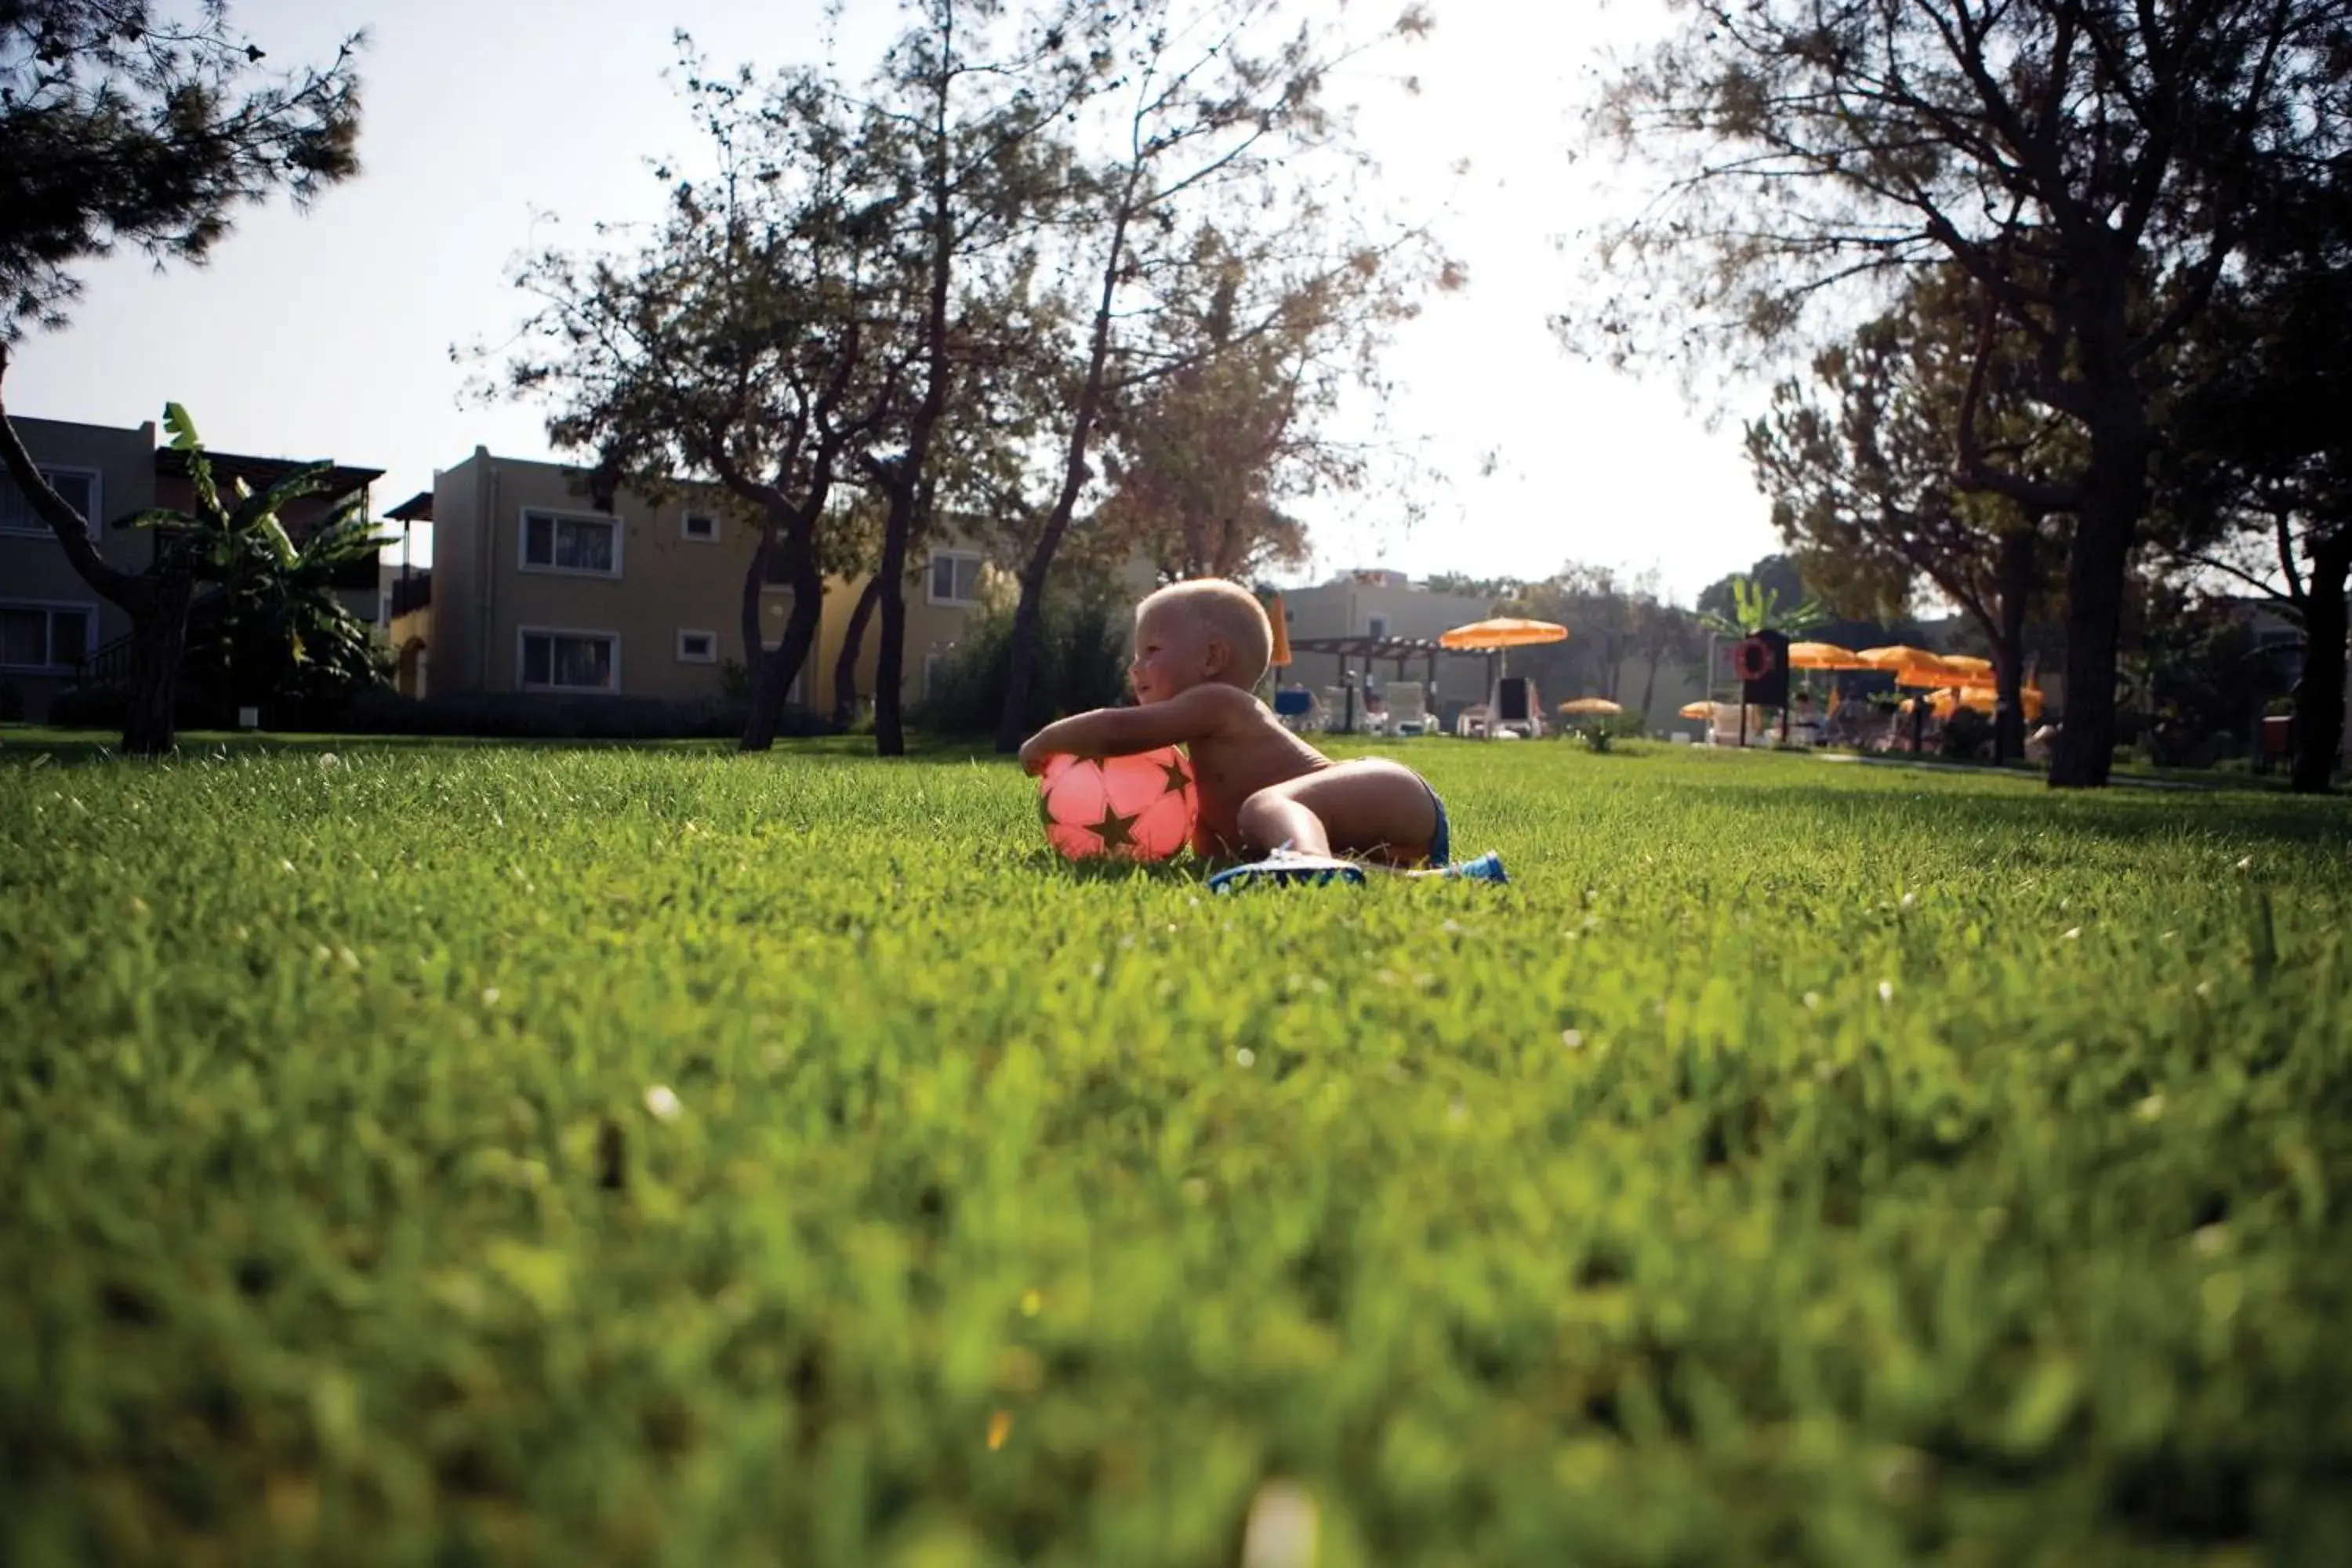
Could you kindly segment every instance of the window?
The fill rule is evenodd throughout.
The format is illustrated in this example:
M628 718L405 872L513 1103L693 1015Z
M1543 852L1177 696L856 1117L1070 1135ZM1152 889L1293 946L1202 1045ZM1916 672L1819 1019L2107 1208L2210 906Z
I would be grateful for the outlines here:
M944 647L934 647L926 652L922 667L920 697L927 701L933 696L953 654L953 644Z
M48 671L72 671L92 649L95 613L89 605L0 605L0 668Z
M1387 639L1389 621L1385 615L1374 615L1368 617L1368 637L1376 641Z
M978 605L982 558L975 552L935 550L929 559L928 600L934 605L969 606Z
M677 657L679 662L709 664L718 662L718 636L712 631L680 629L677 633Z
M615 519L590 518L528 510L523 515L521 563L522 569L616 577L620 575L620 530Z
M682 538L692 542L716 543L719 539L718 518L709 513L688 511L682 514L681 528Z
M65 501L83 516L93 537L100 532L100 488L99 476L95 470L46 468L40 473ZM11 476L0 472L0 532L50 535L49 527L34 510L29 497L18 487Z
M613 633L525 629L520 633L521 687L526 689L562 691L617 692L619 637Z

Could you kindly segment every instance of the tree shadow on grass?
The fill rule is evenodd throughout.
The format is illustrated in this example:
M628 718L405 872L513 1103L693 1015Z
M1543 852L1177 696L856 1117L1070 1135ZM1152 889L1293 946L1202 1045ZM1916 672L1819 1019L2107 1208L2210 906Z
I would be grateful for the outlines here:
M2043 788L1997 791L1930 785L1923 773L1919 790L1777 780L1712 780L1691 793L1738 813L1818 823L1844 817L1881 823L1912 821L1921 833L1946 839L1983 835L2020 837L2053 830L2126 843L2151 843L2207 835L2310 847L2338 854L2352 850L2352 798L2248 793L2212 794L2111 789L2094 792L2055 792Z
M1207 872L1200 862L1188 857L1156 862L1139 862L1107 858L1072 861L1045 847L1024 854L1019 864L1051 877L1091 884L1121 884L1138 880L1164 885L1202 885Z
M774 760L838 764L887 760L902 765L923 767L1011 764L1012 759L971 742L909 736L906 757L877 760L870 735L844 735L782 740L767 753L744 753L729 739L604 739L586 737L535 738L184 731L177 750L162 765L184 764L229 758L381 752L416 754L508 750L543 753L640 752L666 755L691 754L740 758L749 766ZM121 752L119 737L110 731L60 731L39 726L0 726L0 768L74 767L126 763L153 765L145 759L128 759Z

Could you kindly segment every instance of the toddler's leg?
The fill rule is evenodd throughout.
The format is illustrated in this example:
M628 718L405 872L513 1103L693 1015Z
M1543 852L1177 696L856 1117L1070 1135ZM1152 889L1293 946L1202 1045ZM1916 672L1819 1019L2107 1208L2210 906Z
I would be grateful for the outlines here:
M1256 792L1243 804L1237 818L1244 836L1262 853L1286 846L1301 854L1364 856L1394 866L1414 865L1426 858L1436 826L1436 807L1427 787L1412 770L1383 759L1359 759Z

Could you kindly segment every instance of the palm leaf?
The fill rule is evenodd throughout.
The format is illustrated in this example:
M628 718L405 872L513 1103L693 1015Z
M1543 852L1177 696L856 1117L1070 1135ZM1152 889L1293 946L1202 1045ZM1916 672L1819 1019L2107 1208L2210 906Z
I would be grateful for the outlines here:
M202 451L202 441L184 406L177 402L167 402L164 407L163 419L164 428L172 436L171 449L184 451Z
M337 510L305 540L300 549L301 564L306 567L331 567L342 565L396 542L395 535L377 532L377 525L365 517L364 500L355 499Z
M206 516L217 517L223 510L214 475L200 437L184 406L174 401L165 405L164 426L172 435L170 448L185 454L190 479Z
M141 510L117 519L112 526L119 528L147 528L186 531L194 521L186 513L173 509L158 507Z
M273 520L289 501L326 489L332 468L331 462L322 461L304 465L269 486L266 490L244 496L227 524L231 531L242 533L260 529L265 519Z

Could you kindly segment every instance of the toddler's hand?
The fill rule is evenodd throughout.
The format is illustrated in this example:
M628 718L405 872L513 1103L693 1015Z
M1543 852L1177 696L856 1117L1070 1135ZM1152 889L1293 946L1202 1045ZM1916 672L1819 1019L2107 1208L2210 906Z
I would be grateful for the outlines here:
M1019 754L1020 764L1026 774L1035 776L1042 774L1050 760L1052 753L1038 746L1035 737L1022 745Z

